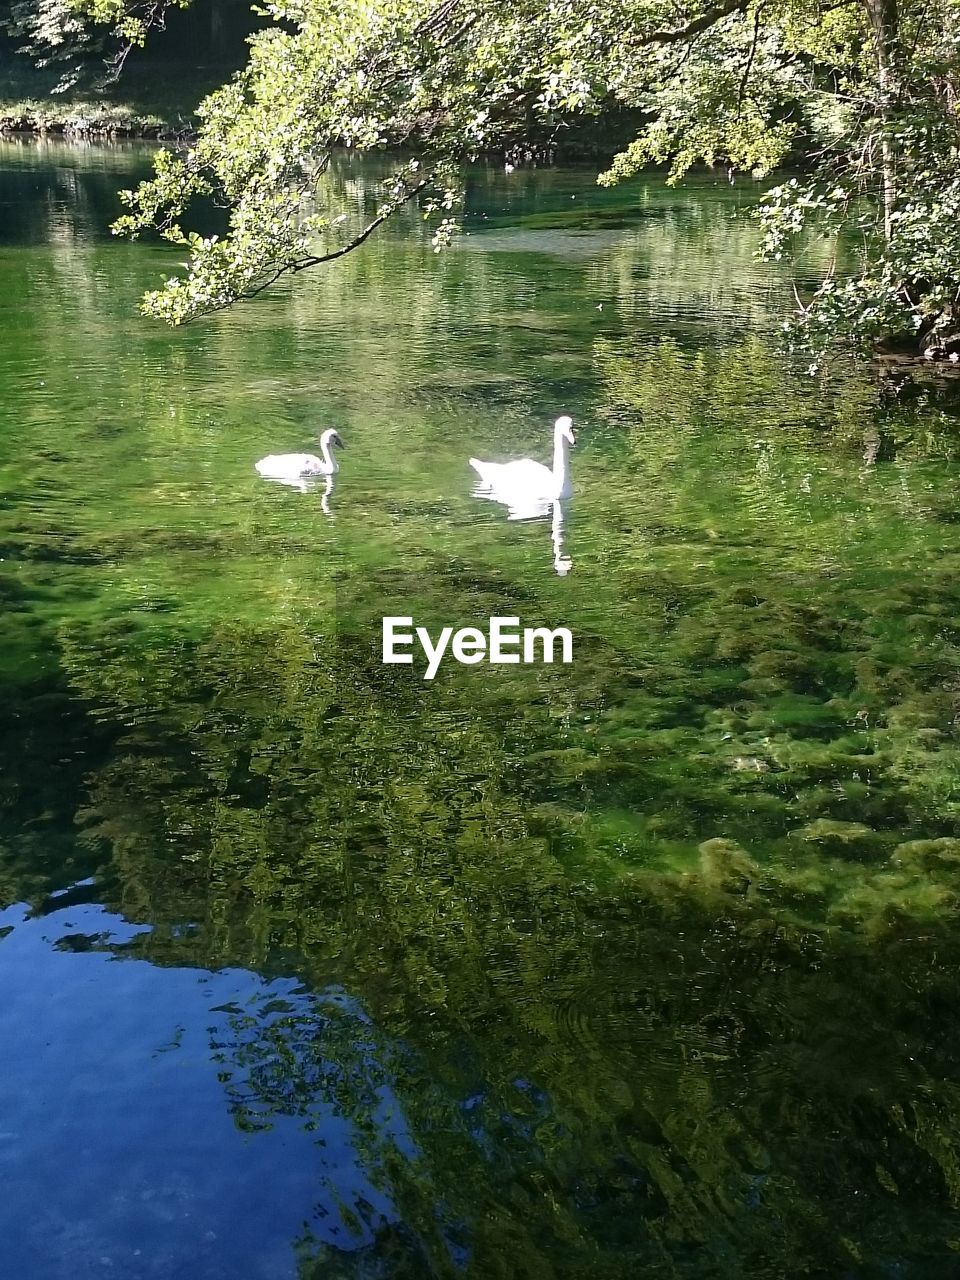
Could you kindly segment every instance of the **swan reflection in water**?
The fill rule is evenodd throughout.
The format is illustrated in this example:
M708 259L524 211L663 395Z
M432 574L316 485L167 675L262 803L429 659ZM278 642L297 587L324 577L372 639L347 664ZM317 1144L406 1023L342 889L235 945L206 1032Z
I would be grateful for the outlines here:
M533 520L552 515L552 536L555 572L564 577L572 567L572 560L563 553L563 501L573 494L569 471L569 449L576 444L572 419L565 415L555 420L553 437L554 453L552 469L528 458L504 463L493 463L470 458L470 464L480 479L472 491L474 496L497 502L507 507L509 520Z
M270 482L284 485L292 488L302 493L308 493L322 488L320 504L322 510L327 516L332 514L329 500L335 487L335 474L328 474L323 477L297 476L265 476Z
M554 555L554 566L556 573L560 576L565 576L572 569L573 563L571 558L563 553L563 505L558 501L553 504L552 519L552 539Z
M512 521L531 521L551 518L551 534L554 570L560 576L566 576L573 567L573 560L564 553L564 504L558 500L525 501L522 505L507 505L507 520ZM481 485L477 485L472 492L474 496L496 501L496 496L491 494L488 489Z

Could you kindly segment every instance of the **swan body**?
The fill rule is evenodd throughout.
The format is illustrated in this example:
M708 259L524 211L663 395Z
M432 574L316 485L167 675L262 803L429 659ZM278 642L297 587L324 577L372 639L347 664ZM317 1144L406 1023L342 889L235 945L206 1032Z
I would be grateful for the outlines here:
M263 477L280 481L284 483L299 482L310 477L336 474L340 466L331 452L331 445L345 447L336 429L328 428L320 436L320 446L321 456L305 453L295 453L268 455L256 462L255 469Z
M571 417L563 416L556 420L554 428L554 459L552 468L530 459L521 459L506 463L493 463L470 458L470 464L479 477L476 495L504 503L514 511L540 515L551 504L571 496L573 491L569 473L568 449L576 443ZM521 515L512 518L525 518Z

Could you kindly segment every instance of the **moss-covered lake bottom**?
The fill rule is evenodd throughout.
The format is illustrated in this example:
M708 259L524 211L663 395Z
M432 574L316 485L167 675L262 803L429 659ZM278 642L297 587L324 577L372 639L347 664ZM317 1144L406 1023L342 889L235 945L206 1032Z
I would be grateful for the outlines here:
M414 216L332 270L180 333L135 318L137 295L177 269L176 250L109 240L115 191L145 169L147 151L0 143L0 1226L11 1273L29 1280L121 1275L131 1280L450 1277L931 1280L960 1272L960 517L957 409L923 391L901 396L854 367L814 379L776 346L794 278L753 261L752 191L704 180L673 191L652 180L601 192L586 169L472 173L465 235L440 258ZM409 614L433 632L505 615L574 632L572 665L441 667L436 679L380 661L381 617ZM517 521L472 495L468 457L549 456L550 423L565 410L577 421L573 499L544 519ZM327 424L347 442L333 486L302 492L260 481L252 462L266 452L309 448ZM340 162L329 195L352 218L375 198L376 166Z

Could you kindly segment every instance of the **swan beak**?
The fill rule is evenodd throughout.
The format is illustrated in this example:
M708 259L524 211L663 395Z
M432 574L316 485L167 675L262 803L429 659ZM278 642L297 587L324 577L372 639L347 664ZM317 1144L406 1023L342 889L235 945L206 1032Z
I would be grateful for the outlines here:
M339 448L344 449L346 447L342 439L338 433L334 433L332 439L332 443L336 444Z

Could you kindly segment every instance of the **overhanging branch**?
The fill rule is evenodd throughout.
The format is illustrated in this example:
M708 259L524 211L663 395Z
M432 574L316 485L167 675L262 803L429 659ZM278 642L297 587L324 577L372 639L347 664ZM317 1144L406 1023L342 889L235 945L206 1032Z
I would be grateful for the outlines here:
M262 276L259 282L220 304L207 307L187 319L184 323L225 309L237 302L250 300L267 290L285 275L294 275L302 271L343 257L357 249L382 225L402 207L428 187L433 180L433 175L429 174L405 193L403 197L392 202L385 207L359 232L345 244L324 254L309 255L292 261L279 263Z
M746 11L750 0L725 0L725 2L713 7L683 27L671 30L656 30L641 37L639 43L643 45L676 43L692 39L731 14Z

